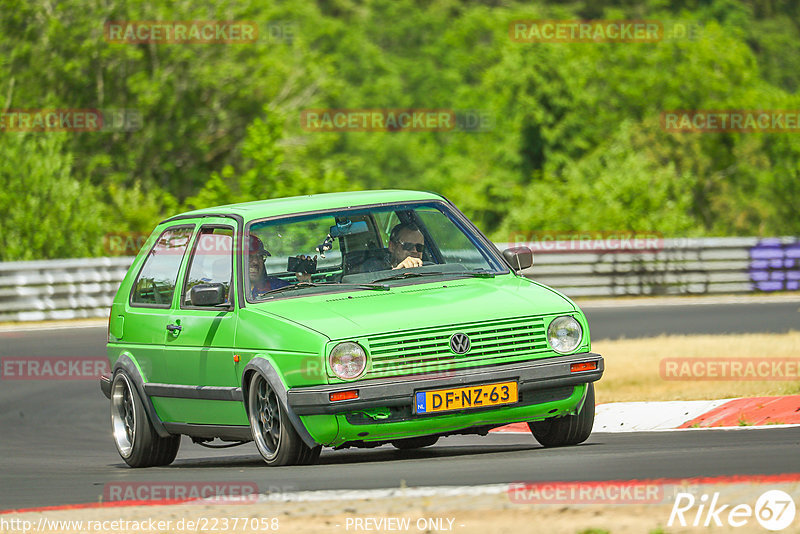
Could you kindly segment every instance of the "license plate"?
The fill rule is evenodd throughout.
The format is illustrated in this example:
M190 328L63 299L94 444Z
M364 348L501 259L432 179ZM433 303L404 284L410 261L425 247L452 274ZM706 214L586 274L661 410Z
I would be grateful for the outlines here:
M417 392L415 396L415 406L417 414L477 408L514 403L518 401L517 381L448 389Z

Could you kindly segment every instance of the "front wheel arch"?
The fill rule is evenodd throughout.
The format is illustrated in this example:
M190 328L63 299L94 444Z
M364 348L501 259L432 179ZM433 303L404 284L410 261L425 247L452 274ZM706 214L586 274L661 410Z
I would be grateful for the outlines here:
M307 446L301 438L278 399L277 390L271 387L268 379L260 372L248 373L250 382L247 390L246 403L247 413L253 440L259 452L266 463L271 466L306 465L316 463L320 455L321 445Z
M245 410L249 414L248 400L250 383L254 374L259 373L266 379L271 388L275 390L278 400L285 411L288 419L306 446L313 449L319 445L314 439L308 431L300 418L291 408L288 403L288 391L278 372L272 361L264 357L257 356L250 361L245 368L242 374L242 397Z

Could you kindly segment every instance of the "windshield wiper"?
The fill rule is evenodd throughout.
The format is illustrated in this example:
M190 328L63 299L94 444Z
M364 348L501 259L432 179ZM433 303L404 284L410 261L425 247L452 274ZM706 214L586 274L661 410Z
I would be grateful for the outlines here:
M389 291L390 287L386 285L381 285L370 283L359 284L339 283L320 284L312 282L297 282L297 283L274 289L259 294L259 298L266 295L288 291L308 288L313 287L343 287L341 286L354 287L364 289L385 291Z
M447 274L454 274L452 273L444 273L439 271L433 272L428 271L426 272L416 272L408 271L399 274L371 281L372 283L376 283L380 282L398 280L409 278L429 276L439 276Z
M494 278L496 275L496 273L492 271L485 271L469 271L462 273L458 273L473 277L480 278Z
M433 272L429 271L425 272L416 272L409 271L399 274L374 280L373 283L388 281L399 280L410 278L430 276L465 276L479 278L495 278L495 273L491 271L461 271L445 272L437 271Z

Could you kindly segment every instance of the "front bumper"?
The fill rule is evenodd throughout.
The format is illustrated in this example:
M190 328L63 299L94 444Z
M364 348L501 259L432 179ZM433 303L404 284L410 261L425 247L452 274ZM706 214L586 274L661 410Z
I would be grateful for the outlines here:
M507 381L517 381L519 392L585 384L599 380L603 375L604 363L601 355L593 353L580 353L489 367L466 369L449 372L386 378L329 385L295 388L288 390L288 404L297 415L339 414L374 408L410 406L417 391L493 383ZM359 398L352 400L330 401L330 393L358 389ZM571 364L597 362L596 370L571 372Z

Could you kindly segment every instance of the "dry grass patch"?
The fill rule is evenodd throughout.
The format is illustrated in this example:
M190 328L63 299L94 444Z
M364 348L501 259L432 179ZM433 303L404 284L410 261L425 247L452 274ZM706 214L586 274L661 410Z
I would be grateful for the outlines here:
M765 334L662 336L651 338L592 342L592 351L601 354L605 360L605 370L603 378L596 386L597 402L684 400L702 400L749 396L770 396L800 394L800 380L774 380L766 381L744 380L735 381L709 380L664 380L660 374L660 362L667 358L800 358L800 332L791 332L786 334Z

